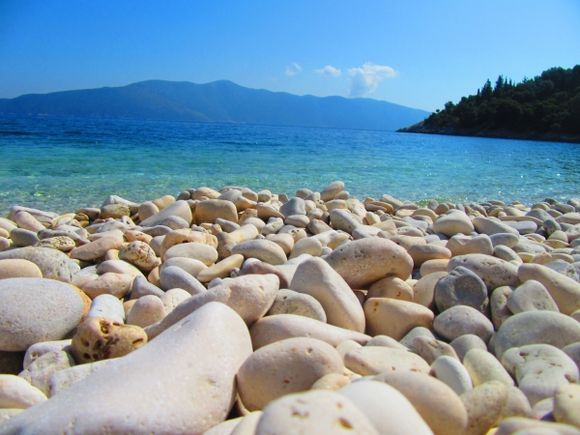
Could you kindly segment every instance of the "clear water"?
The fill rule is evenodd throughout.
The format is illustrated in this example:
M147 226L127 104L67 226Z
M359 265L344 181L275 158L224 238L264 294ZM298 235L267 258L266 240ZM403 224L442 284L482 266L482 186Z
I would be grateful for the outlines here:
M116 194L135 201L143 201L168 193L176 195L184 189L202 186L220 188L226 185L243 185L257 190L268 188L274 192L291 194L301 187L320 189L333 180L342 179L351 193L360 197L379 196L386 192L401 199L420 200L435 198L460 202L493 199L531 203L549 197L564 199L580 196L580 144L408 134L390 132L246 125L53 118L2 118L0 122L0 214L4 214L9 206L16 204L56 211L71 211L81 206L99 206L108 194Z

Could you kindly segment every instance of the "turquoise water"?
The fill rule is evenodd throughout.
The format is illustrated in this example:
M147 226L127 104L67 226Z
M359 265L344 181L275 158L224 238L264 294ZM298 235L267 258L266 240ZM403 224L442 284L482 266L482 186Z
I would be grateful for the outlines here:
M549 197L564 199L580 196L580 144L408 134L389 132L247 125L95 120L55 118L0 118L0 214L4 214L10 205L17 204L57 211L70 211L82 206L97 206L110 194L117 194L135 201L143 201L168 193L176 195L186 188L205 186L217 188L227 185L239 185L291 194L301 187L318 189L337 178L345 181L348 191L360 197L390 194L403 199L418 200L434 198L463 202L492 199L515 200L531 203Z

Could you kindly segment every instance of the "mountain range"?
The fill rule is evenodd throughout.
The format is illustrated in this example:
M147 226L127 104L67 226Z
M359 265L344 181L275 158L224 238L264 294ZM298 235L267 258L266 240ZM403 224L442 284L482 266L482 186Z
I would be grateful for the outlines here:
M16 115L21 116L50 115L95 118L121 118L151 120L235 123L382 130L392 131L419 122L428 116L429 112L374 99L359 98L300 96L287 93L247 88L225 80L202 84L156 80L148 80L120 87L106 87L94 89L64 91L45 94L29 94L10 99L0 99L0 115Z

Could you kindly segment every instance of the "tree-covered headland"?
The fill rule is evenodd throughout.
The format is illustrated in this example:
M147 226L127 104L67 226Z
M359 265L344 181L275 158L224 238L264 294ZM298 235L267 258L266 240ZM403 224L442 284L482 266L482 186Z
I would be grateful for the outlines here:
M438 110L423 121L400 131L427 133L535 139L580 142L580 64L568 69L557 67L549 69L532 79L525 79L518 84L500 75L493 85L488 79L477 94L462 98L457 104L448 101L442 110Z

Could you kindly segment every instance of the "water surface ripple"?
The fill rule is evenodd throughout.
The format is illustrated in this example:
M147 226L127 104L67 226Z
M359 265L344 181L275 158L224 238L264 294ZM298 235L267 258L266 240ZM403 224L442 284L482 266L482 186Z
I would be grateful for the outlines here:
M183 189L205 185L216 188L228 185L239 185L293 194L300 187L319 189L337 178L345 181L349 192L362 198L387 193L403 199L418 200L433 198L462 202L492 199L515 200L531 203L549 197L564 199L580 196L580 148L578 144L411 134L388 132L314 128L274 127L270 126L117 120L53 118L0 118L0 213L4 214L10 205L17 204L57 211L70 211L82 206L99 206L108 194L117 194L135 201L142 201L169 193L176 195Z

